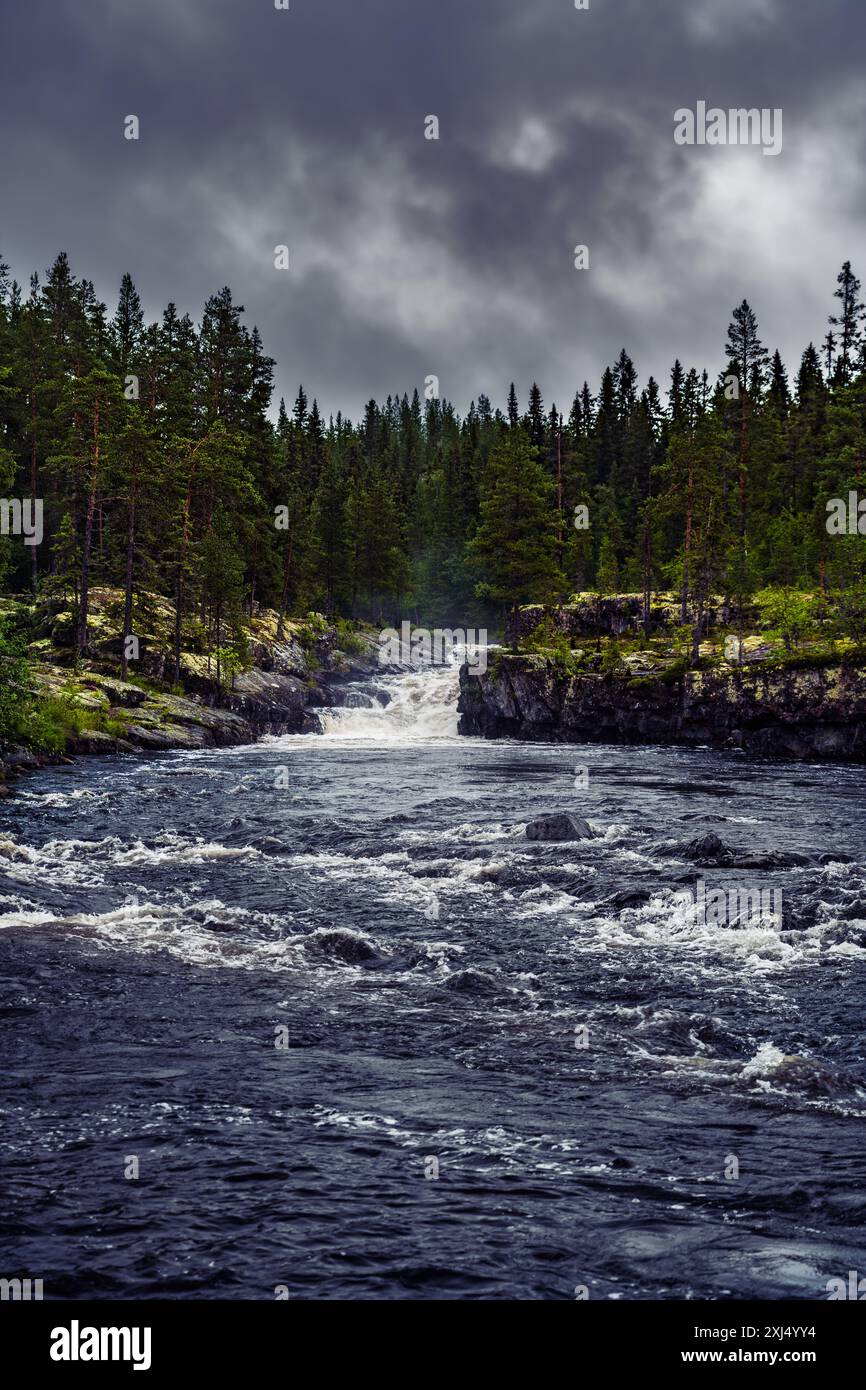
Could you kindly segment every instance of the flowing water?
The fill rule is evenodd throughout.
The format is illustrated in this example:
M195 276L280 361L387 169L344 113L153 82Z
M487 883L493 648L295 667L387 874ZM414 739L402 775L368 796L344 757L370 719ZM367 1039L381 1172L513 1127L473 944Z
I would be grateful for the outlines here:
M761 1297L826 1298L825 1281L866 1269L864 1169L866 924L862 768L755 762L711 751L486 743L456 737L456 672L438 669L383 681L390 704L358 686L349 707L325 713L325 736L281 737L238 749L94 759L32 775L0 812L0 1024L2 1035L0 1274L43 1278L46 1297L149 1297L316 1298L534 1298ZM783 890L783 920L708 925L673 893L701 878L714 887L746 882ZM711 831L740 851L805 858L771 870L696 869L679 847ZM561 808L588 817L598 838L574 843L530 843L523 828L534 815Z

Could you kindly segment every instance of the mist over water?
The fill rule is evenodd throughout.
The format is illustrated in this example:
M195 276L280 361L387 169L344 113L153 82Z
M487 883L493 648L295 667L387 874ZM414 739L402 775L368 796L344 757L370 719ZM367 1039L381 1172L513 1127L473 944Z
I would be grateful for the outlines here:
M0 1269L44 1278L46 1297L271 1297L281 1283L297 1298L571 1298L584 1285L592 1298L826 1298L826 1281L866 1267L864 1172L866 923L862 768L768 764L710 751L485 743L456 737L456 668L433 668L357 686L357 704L323 712L325 735L268 739L250 748L88 760L31 776L0 812L0 1016L4 1053L0 1140L4 1185ZM783 924L715 926L697 920L674 894L700 879L721 888L745 881L783 890ZM681 844L712 831L741 852L804 855L807 862L761 871L699 868L682 857ZM599 838L566 844L528 842L526 821L554 809L587 816ZM575 764L588 767L588 788L575 789ZM139 1157L139 1179L123 1178L129 1156Z

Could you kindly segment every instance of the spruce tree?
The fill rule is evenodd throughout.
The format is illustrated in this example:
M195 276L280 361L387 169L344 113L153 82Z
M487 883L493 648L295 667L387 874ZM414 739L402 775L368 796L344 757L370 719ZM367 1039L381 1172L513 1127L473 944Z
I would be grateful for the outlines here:
M837 278L837 288L834 293L841 306L839 313L829 317L830 327L839 329L838 336L839 352L837 366L837 376L840 386L849 383L858 353L861 335L861 325L866 315L866 308L860 298L861 281L854 275L850 260L846 260Z
M480 510L480 527L468 549L478 564L485 590L493 600L505 606L554 600L562 590L564 579L556 564L556 532L552 484L521 432L509 432L493 450L489 458Z

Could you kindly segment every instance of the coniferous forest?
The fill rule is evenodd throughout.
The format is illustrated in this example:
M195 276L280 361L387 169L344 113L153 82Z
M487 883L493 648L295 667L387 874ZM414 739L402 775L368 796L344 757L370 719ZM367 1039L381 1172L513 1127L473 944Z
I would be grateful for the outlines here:
M719 360L711 368L677 359L666 382L644 381L625 348L595 383L577 384L572 401L550 402L537 382L523 394L512 383L501 406L483 395L461 416L449 402L403 391L367 405L362 419L325 418L304 387L273 411L273 358L227 286L206 300L198 324L170 302L157 322L147 323L132 276L124 275L115 309L108 308L61 252L43 278L34 273L26 292L0 262L0 465L5 496L43 501L43 540L29 547L10 534L1 540L5 591L64 596L73 604L75 651L87 652L89 595L96 584L124 592L124 637L133 631L138 593L161 592L176 605L178 655L185 625L238 622L259 603L287 616L312 611L382 623L406 614L421 622L499 622L512 605L561 601L578 592L673 592L682 598L683 618L715 592L742 601L768 586L838 596L858 639L866 613L862 542L828 531L827 503L866 483L866 341L860 283L848 261L829 290L827 335L791 365L763 341L757 314L745 299L719 333Z

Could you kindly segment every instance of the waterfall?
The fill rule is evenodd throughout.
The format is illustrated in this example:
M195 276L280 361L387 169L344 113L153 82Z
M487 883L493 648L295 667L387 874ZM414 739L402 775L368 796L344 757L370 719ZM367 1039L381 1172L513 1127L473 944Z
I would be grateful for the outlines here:
M355 684L347 690L345 706L318 711L326 738L334 739L407 742L454 738L457 734L460 655L452 663L409 670L404 674L384 676ZM377 697L377 691L390 697L384 706Z

